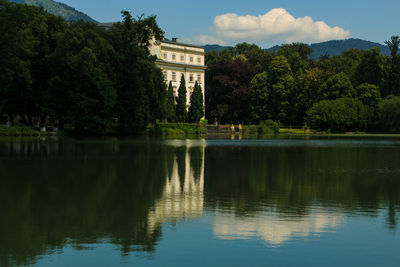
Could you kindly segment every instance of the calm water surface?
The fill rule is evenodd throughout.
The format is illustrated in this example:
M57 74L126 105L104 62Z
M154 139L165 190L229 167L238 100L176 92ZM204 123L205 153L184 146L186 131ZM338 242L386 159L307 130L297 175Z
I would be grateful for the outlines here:
M291 265L318 266L400 266L400 139L315 139L307 140L285 139L257 140L152 140L106 138L102 139L0 139L0 266L30 265L37 266L283 266Z

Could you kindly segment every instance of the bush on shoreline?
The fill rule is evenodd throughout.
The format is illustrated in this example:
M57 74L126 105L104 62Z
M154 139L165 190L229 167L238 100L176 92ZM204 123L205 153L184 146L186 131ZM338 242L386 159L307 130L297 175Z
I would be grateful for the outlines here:
M23 126L16 126L12 127L4 126L0 126L0 136L39 136L42 134L37 130L35 130L29 127Z
M150 134L152 135L161 136L182 135L193 135L206 134L207 130L205 126L200 124L177 123L157 123L157 124L150 128L149 129Z

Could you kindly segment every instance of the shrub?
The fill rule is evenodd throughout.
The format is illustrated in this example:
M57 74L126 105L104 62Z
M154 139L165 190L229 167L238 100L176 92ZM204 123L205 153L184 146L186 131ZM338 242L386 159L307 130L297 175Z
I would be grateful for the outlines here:
M207 131L205 126L203 125L196 124L180 123L159 123L154 126L154 127L150 129L151 134L156 135L163 136L180 135L201 134L205 134Z
M307 112L306 121L311 128L322 130L329 130L333 132L340 132L364 130L368 127L368 123L372 116L371 111L368 107L363 104L360 100L352 98L340 98L335 100L324 100L317 103Z
M400 132L400 96L394 96L396 97L391 96L381 102L378 107L378 111L379 123L380 129L384 131L395 132Z

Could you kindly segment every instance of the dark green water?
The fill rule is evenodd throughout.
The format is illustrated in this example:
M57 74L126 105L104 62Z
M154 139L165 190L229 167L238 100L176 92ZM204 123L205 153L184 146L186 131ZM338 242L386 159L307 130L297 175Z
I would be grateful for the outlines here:
M62 139L0 139L0 266L28 265L47 266L286 266L400 266L400 139L378 139L250 140L148 140L107 138L82 140Z

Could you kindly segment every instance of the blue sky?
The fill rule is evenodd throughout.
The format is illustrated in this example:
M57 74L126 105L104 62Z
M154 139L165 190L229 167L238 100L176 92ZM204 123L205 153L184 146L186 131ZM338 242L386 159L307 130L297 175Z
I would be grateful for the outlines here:
M393 35L400 35L400 0L334 0L322 0L318 1L308 0L213 0L190 1L176 0L111 0L58 0L86 13L93 18L101 22L117 21L121 19L120 10L127 10L136 15L142 14L149 15L153 14L157 15L159 25L165 32L166 38L178 37L186 41L196 43L217 43L231 45L244 41L253 42L264 48L287 42L301 41L307 43L323 41L332 39L359 38L382 43Z

